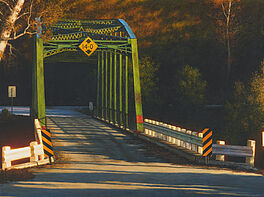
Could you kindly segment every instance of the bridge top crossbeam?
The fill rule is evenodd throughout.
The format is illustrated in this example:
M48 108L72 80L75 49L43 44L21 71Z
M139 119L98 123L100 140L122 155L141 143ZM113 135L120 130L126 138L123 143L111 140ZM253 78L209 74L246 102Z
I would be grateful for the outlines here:
M130 39L137 39L129 26L125 21L121 19L101 20L73 20L63 20L58 22L50 27L44 26L42 27L43 33L51 30L52 36L44 41L44 58L50 57L59 53L67 52L71 51L71 52L75 51L76 52L80 51L78 46L88 37L92 39L98 46L98 50L112 51L116 50L121 53L132 53Z

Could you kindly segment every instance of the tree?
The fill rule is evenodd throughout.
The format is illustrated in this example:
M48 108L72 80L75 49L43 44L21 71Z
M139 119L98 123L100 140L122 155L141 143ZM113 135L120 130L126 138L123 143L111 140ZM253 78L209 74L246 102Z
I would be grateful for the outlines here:
M157 73L159 69L159 64L155 63L150 57L145 57L140 59L140 65L139 63L140 68L140 72L141 88L143 105L144 111L155 113L159 109L160 105L159 101L160 101L158 93L158 86L159 80L157 76Z
M226 121L225 136L228 136L230 141L229 143L237 144L241 144L241 145L245 144L247 139L257 136L256 135L257 132L258 134L263 127L264 111L264 62L262 62L259 71L255 72L252 77L248 86L246 86L241 82L236 82L234 87L234 91L232 99L227 102L225 106L226 116Z
M201 112L202 108L206 102L206 96L207 82L203 79L199 70L200 69L187 65L185 65L175 74L173 78L174 82L172 90L174 93L174 100L173 104L176 111L179 119L187 120L187 121L191 120L195 121L195 119L199 119L198 117Z
M192 67L188 65L184 65L180 70L177 75L174 76L175 82L175 90L182 101L184 103L188 105L201 105L205 103L205 97L207 82L203 80L200 72L198 68Z
M0 0L0 20L2 21L2 25L0 27L0 61L2 61L7 47L9 47L9 51L12 55L12 46L11 41L15 40L25 35L31 35L35 34L40 31L39 27L41 18L43 24L51 24L55 22L60 18L64 16L64 12L66 13L67 9L69 9L71 4L74 1L68 0L56 1L50 0L46 1L42 0L33 1L35 0L28 1L22 0Z
M24 5L25 0L18 0L14 6L12 6L11 1L9 2L4 0L0 0L0 2L6 6L5 10L7 9L9 10L9 14L5 20L4 18L3 25L1 28L2 29L0 35L0 61L3 59L4 53L8 44L8 40L12 39L10 38L13 30L14 30L15 22L19 19L19 15ZM29 27L26 27L24 32L26 33L28 28ZM32 9L30 9L29 18L31 15L31 13ZM12 49L11 45L9 45L10 49ZM3 15L3 14L2 10L0 13ZM16 39L15 36L14 34L14 39Z
M225 44L227 57L226 64L226 86L227 86L230 79L231 70L232 64L232 54L231 47L233 43L236 33L237 34L239 26L238 23L238 13L240 0L209 0L209 2L213 2L215 9L216 7L216 12L211 15L216 19L216 31L219 36L219 40Z

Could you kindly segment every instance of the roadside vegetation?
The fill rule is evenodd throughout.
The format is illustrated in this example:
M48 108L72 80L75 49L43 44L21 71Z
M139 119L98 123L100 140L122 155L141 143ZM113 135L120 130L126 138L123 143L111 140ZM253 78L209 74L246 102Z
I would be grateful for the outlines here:
M104 19L121 18L127 21L138 38L140 59L141 79L144 116L199 131L205 127L210 127L214 132L214 139L225 140L229 144L236 144L245 145L247 139L256 139L258 147L257 155L261 152L260 144L261 140L260 133L264 128L264 102L263 98L264 80L263 66L264 6L264 1L260 0L164 0L143 0L137 1L125 0L121 1L111 0L90 0L68 1L64 0L61 5L68 5L60 7L52 22L60 18L60 12L63 18L92 19ZM46 64L47 82L47 105L88 105L89 100L95 103L96 73L96 67L92 65L81 64L72 66L68 63L58 63L54 64ZM8 104L6 93L6 88L8 84L18 85L18 96L15 102L19 105L30 105L31 87L32 43L32 37L23 37L15 41L9 41L16 49L11 56L8 49L5 53L7 58L0 63L0 82L1 104ZM52 0L44 4L39 0L36 6L40 5L33 15L40 16L41 11L51 9ZM43 13L43 20L48 22L49 16ZM21 22L19 28L25 27L26 23Z

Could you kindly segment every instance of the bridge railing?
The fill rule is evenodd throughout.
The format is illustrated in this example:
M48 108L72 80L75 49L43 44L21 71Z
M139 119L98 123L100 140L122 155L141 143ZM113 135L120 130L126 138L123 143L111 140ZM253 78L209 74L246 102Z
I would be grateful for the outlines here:
M40 159L37 159L42 156L43 152L43 148L42 144L39 144L35 141L30 143L30 146L24 147L23 148L11 149L11 147L10 146L6 146L2 147L2 168L3 170L8 169L12 167L12 162L18 160L30 158L30 162L36 162ZM27 166L27 164L22 165L25 166ZM21 168L23 168L22 166Z
M144 119L144 134L151 137L160 139L176 145L199 155L202 156L203 152L203 133L184 129L180 127L175 126L161 122L148 119ZM226 145L224 141L217 141L217 144L212 144L212 154L215 155L215 159L219 161L225 161L225 156L246 157L246 164L251 165L249 166L254 166L255 150L255 140L248 140L247 146L242 146Z
M251 166L254 166L255 160L255 156L256 142L253 140L248 140L247 142L247 146L230 145L226 145L224 141L217 140L217 144L213 144L213 154L216 155L216 160L223 161L225 161L225 156L242 157L246 157L246 163Z
M203 143L202 138L203 140L203 134L200 132L196 132L171 125L153 120L145 119L144 124L144 131L146 135L164 140L168 142L195 152L202 155L203 149L202 150Z
M13 149L12 150L10 146L6 146L2 147L2 170L13 169L18 169L30 167L47 164L51 162L55 162L53 158L47 158L45 159L44 155L43 144L42 140L41 127L40 123L38 119L35 119L34 123L35 129L35 139L36 141L31 142L29 146L21 148ZM11 164L15 161L21 160L24 159L29 159L29 161L25 160L25 162L21 164L17 165L15 165Z
M98 107L99 111L98 112L96 106L92 112L92 116L95 118L105 122L119 128L124 129L136 130L136 126L135 111L131 111L131 110L127 112L116 110L108 108L106 108ZM102 115L102 111L104 112ZM106 118L107 116L107 120Z

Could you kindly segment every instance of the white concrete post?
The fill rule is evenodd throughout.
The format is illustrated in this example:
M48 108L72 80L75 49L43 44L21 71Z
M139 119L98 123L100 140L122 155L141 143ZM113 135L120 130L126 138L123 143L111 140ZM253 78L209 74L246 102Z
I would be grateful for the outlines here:
M42 145L40 157L40 160L44 160L45 158L43 147L43 143Z
M195 152L198 152L198 146L194 144L191 144L191 150ZM192 132L193 137L194 136L197 136L198 138L198 133L196 132Z
M252 149L252 157L247 157L246 159L246 163L252 166L254 166L255 158L255 153L256 145L256 141L254 140L248 140L247 142L247 146L251 147Z
M36 150L37 142L35 141L33 142L31 142L30 145L30 150L31 154L30 158L30 162L34 162L38 161L38 155L36 154Z
M168 141L168 136L163 134L163 140Z
M7 156L8 152L12 149L11 148L10 146L5 146L3 147L2 148L2 170L4 170L11 167L11 161L7 159L9 158Z
M93 102L89 102L89 110L92 115L94 109Z
M198 153L202 155L203 153L203 147L199 146L198 147ZM203 133L198 133L198 137L203 138Z
M177 146L181 146L181 140L177 139L176 140L176 144ZM179 132L181 132L181 128L179 127L174 128Z
M225 161L225 155L216 155L216 160L221 161ZM217 140L217 144L220 145L225 145L225 141Z
M192 149L192 144L188 142L188 144L186 141L186 148L190 150ZM186 134L187 134L191 136L192 135L192 131L188 130L187 129Z
M186 148L186 142L182 141L181 140L181 145L179 146ZM181 129L182 134L183 133L186 133L186 129Z

